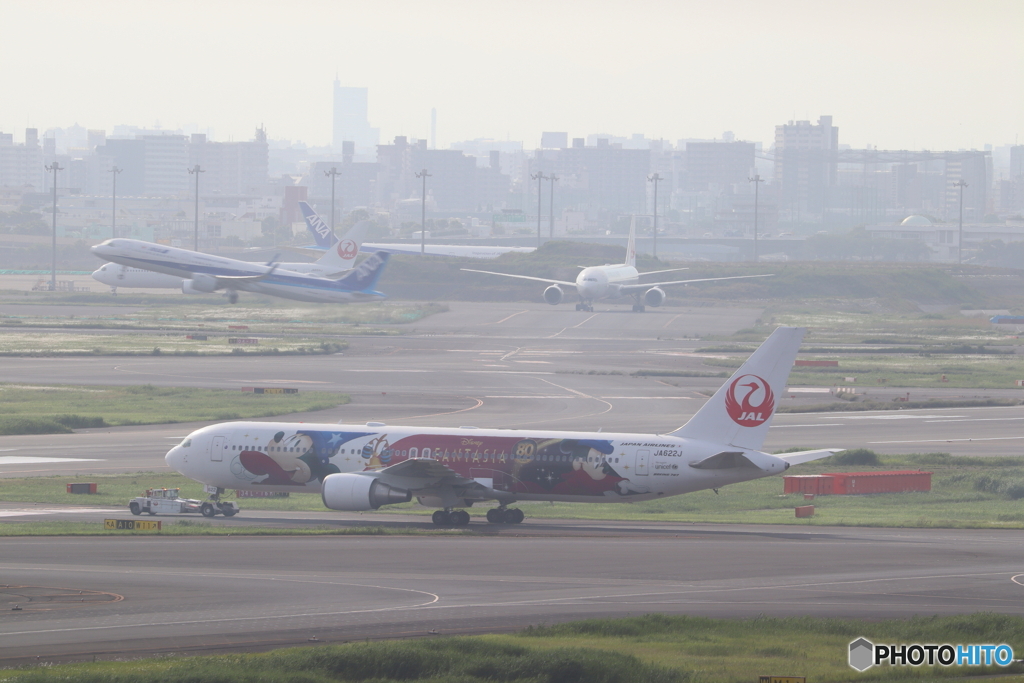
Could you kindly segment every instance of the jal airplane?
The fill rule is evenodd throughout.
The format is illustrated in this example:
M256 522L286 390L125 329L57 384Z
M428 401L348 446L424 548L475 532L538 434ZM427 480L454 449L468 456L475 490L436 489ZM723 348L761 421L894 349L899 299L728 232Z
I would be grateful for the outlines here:
M370 224L364 220L352 227L342 240L336 240L331 249L324 250L316 262L279 263L278 268L292 272L334 279L353 267L361 245ZM180 289L185 293L200 293L194 289L187 289L184 283L187 278L181 277L116 263L106 263L92 273L93 279L110 286L112 294L116 294L117 287L173 289ZM249 262L253 265L261 264Z
M394 254L405 254L461 257L485 259L492 259L506 253L532 253L536 247L496 246L450 245L426 244L421 253L421 246L415 244L385 243L367 243L360 246L360 252L365 253L383 251ZM308 227L316 240L317 249L327 249L334 245L338 239L330 228L307 202L298 202Z
M688 268L677 268L639 273L635 266L635 218L631 223L624 263L585 267L581 271L574 282L514 274L463 268L463 271L550 283L543 293L544 300L553 306L561 303L565 294L563 287L575 288L580 298L575 310L593 312L593 301L631 296L634 300L632 311L644 313L646 306L658 307L664 302L666 295L662 287L702 282L767 277L772 274L681 280L659 282L639 283L639 277L649 275L680 271Z
M206 293L225 291L231 303L237 303L239 290L301 301L329 303L350 303L385 299L386 295L374 289L390 257L388 253L375 253L363 261L359 266L337 279L306 274L283 268L278 264L259 264L131 239L114 238L92 247L90 251L103 260L132 268L155 272L182 279L181 290L186 293ZM336 249L335 254L340 259L342 250Z
M792 465L827 457L838 450L829 449L772 455L761 450L804 334L803 328L779 327L683 427L666 434L644 434L460 428L455 429L391 426L378 422L355 425L259 422L233 422L211 425L193 432L164 456L169 467L218 491L203 509L207 516L217 515L219 496L226 489L319 493L326 508L347 511L366 511L415 499L426 506L439 508L432 517L437 526L462 526L471 520L465 509L479 503L498 503L485 514L489 523L517 524L525 519L522 510L512 507L517 501L610 502L646 501L781 474Z

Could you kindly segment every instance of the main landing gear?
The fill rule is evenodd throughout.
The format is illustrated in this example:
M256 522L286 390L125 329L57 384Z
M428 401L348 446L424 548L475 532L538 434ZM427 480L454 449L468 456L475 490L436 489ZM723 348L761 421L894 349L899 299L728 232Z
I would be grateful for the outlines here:
M230 304L235 304L238 302L239 296L236 290L229 290L225 293Z
M641 304L634 304L632 308L633 312L645 312L645 306Z
M585 302L581 302L576 305L576 311L594 312L593 305L589 303Z
M486 517L488 522L494 524L519 524L525 519L525 515L521 509L509 509L500 507L488 510Z
M452 527L469 525L470 517L469 513L464 510L454 510L447 509L435 511L432 516L432 520L435 525L441 527Z
M456 527L469 525L470 515L466 510L456 510L446 509L435 511L432 516L433 524L439 527ZM525 519L525 515L521 509L509 509L500 507L488 510L486 514L487 521L492 524L519 524Z

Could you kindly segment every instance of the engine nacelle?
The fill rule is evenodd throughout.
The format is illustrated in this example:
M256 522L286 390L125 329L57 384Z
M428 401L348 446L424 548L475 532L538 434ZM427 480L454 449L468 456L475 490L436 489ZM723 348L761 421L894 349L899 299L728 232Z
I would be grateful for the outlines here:
M644 297L644 302L646 306L657 307L663 303L666 297L665 291L657 287L653 287L645 292Z
M192 278L183 280L182 285L182 292L186 294L212 293L217 290L217 282L216 278L207 274L195 273Z
M384 505L407 502L411 501L411 492L391 487L377 478L355 473L338 473L329 475L322 481L322 499L325 506L330 509L346 511L362 511L375 510Z
M562 302L563 296L563 290L557 285L552 285L544 290L543 297L546 302L552 305L556 305Z

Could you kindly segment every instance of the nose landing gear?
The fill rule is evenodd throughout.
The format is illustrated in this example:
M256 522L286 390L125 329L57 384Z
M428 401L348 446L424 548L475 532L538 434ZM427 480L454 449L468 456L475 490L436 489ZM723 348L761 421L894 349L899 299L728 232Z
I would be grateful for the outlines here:
M576 305L576 311L594 312L593 305L589 303L585 302L581 302Z

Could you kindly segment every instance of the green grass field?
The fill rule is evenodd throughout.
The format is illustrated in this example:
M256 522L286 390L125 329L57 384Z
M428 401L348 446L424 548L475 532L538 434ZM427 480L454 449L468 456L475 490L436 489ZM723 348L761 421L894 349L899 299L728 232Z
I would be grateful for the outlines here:
M718 494L707 490L643 503L519 503L530 519L590 519L680 522L852 526L974 528L1024 528L1024 460L953 457L943 454L883 456L879 465L811 463L789 470L794 474L901 469L920 469L933 472L931 492L845 496L818 496L814 501L815 517L796 519L794 507L807 504L801 494L784 495L782 477L771 477L721 488ZM175 473L141 473L129 475L104 475L88 477L99 485L95 495L66 494L67 477L39 477L0 480L0 501L90 505L120 507L149 487L180 487L183 497L205 499L202 486ZM241 499L240 507L251 510L325 510L318 495L294 494L286 499ZM426 525L432 510L411 503L385 507L381 511L419 516ZM469 508L474 520L480 521L487 508Z
M66 433L75 428L255 418L327 409L351 401L347 395L313 391L290 394L255 394L237 390L161 387L146 385L118 387L45 386L2 384L0 388L0 434Z
M428 638L282 649L266 653L194 657L170 657L0 670L0 683L46 683L71 680L92 683L234 682L325 683L338 681L448 683L731 683L757 681L759 675L804 676L814 683L827 683L984 678L988 681L1017 681L1024 669L1018 662L1007 667L877 666L861 674L846 665L848 643L861 636L877 643L1008 643L1018 656L1024 640L1024 618L987 614L866 622L846 619L766 618L731 620L653 614L621 619L598 619L529 628L516 634Z

